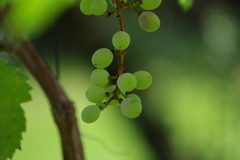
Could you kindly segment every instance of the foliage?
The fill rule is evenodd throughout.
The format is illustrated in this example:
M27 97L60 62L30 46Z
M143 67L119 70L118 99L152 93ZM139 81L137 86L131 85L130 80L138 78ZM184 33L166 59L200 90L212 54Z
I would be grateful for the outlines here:
M53 21L57 19L58 16L70 7L77 1L75 0L62 0L57 2L56 0L50 0L52 1L46 0L37 1L27 0L9 0L4 3L3 2L2 6L9 4L10 8L8 16L8 23L12 25L10 26L13 32L14 36L19 35L17 36L22 36L22 34L32 37L41 34L45 29L51 25Z
M18 68L14 66L6 66L7 60L1 60L0 63L0 89L1 87L0 94L1 99L0 104L0 141L1 139L0 148L0 160L4 160L8 157L12 157L13 153L14 153L16 148L20 148L20 141L22 137L22 132L26 130L26 120L24 116L24 110L20 107L20 103L25 102L31 100L29 92L32 88L26 83L27 79L26 77L17 73L16 72Z

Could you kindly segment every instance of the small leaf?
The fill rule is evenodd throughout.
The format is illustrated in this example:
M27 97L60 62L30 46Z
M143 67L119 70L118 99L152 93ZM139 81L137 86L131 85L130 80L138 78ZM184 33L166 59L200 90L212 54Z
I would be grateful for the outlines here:
M191 0L178 0L178 3L182 9L186 12L193 6L193 2L195 1Z
M4 160L8 158L11 158L16 149L20 148L20 141L22 138L22 133L26 128L26 120L24 116L24 112L19 103L24 102L31 100L29 93L31 87L26 83L27 79L26 77L20 74L16 73L18 68L14 66L6 66L7 60L0 60L0 160Z

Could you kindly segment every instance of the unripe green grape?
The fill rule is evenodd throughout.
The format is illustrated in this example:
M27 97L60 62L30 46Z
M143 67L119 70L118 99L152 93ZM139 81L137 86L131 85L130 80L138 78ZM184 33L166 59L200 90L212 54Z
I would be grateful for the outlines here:
M93 103L103 102L102 101L104 100L105 96L105 91L102 87L96 86L91 86L86 92L86 96L89 101Z
M90 9L90 6L91 0L81 0L80 5L80 10L83 14L88 15L92 15L92 13Z
M107 4L106 0L91 0L90 7L91 12L95 15L102 15L106 12L107 8Z
M107 103L114 94L113 93L116 88L116 85L112 85L110 86L104 91L110 93L109 95L105 97L105 101L106 99ZM116 106L116 107L120 105L119 101L117 100L120 99L124 99L124 96L123 95L119 93L117 96L118 99L115 99L111 100L110 104L108 105L115 106ZM122 93L125 94L125 92Z
M145 71L138 71L133 74L136 78L137 80L137 84L136 89L142 90L147 88L151 85L152 81L152 77L150 73Z
M94 85L99 86L105 86L109 81L108 76L109 78L109 73L104 69L96 69L91 73L90 78L91 81Z
M127 98L131 97L136 99L140 101L141 104L141 99L138 95L134 94L128 94L126 98Z
M89 105L91 106L87 106L86 109L85 107L81 114L81 117L84 122L88 123L92 123L96 121L99 117L100 115L100 111L99 107L94 105Z
M160 26L160 20L157 15L151 12L147 11L145 12L143 12L139 17L139 24L142 29L147 32L153 32L157 30Z
M117 7L116 0L109 0L110 4L114 7ZM124 3L128 2L126 1L128 0L120 0L121 2L124 1Z
M128 33L124 31L119 31L115 33L112 38L112 42L114 47L119 50L123 50L127 48L129 46L130 42L130 37Z
M160 5L162 1L163 0L142 0L142 5L141 3L140 7L146 10L151 10L155 9L160 6Z
M125 92L129 92L133 90L133 88L134 90L137 84L137 80L135 76L133 74L129 73L124 73L118 77L117 81L117 85L119 88L121 90Z
M92 63L95 67L100 69L108 67L112 62L113 58L113 53L111 52L112 51L106 48L100 48L102 49L97 49L99 50L95 51L92 57Z
M135 98L129 97L125 99L124 99L121 104L120 108L122 113L123 113L123 115L129 118L134 118L138 117L141 113L142 109L142 106L139 100Z

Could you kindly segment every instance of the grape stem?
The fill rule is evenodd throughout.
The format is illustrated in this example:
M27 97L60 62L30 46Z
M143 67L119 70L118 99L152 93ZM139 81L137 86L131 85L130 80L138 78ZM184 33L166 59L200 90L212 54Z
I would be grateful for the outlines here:
M122 12L123 6L121 4L121 0L116 0L117 8L117 15L120 27L120 31L124 31L125 29L122 16Z
M120 28L120 31L124 31L125 30L124 21L123 23L122 12L123 6L121 2L121 0L116 0L117 8L117 15ZM124 69L123 65L125 52L123 51L125 50L120 50L119 55L120 58L118 64L118 77L123 73ZM119 90L118 86L116 86L116 89L115 89L113 94L115 95L109 100L109 102L116 97L118 96L116 95L120 92L120 88Z
M124 3L123 9L126 8L128 8L132 10L138 14L139 15L143 12L136 7L136 6L142 3L142 0L136 0L135 2L131 3Z
M142 1L140 0L136 0L135 2L131 3L126 3L123 1L121 1L121 10L127 8L131 9L132 10L138 14L139 15L143 12L136 7L136 6L142 3ZM107 12L104 14L108 17L112 16L113 15L119 15L118 10L115 10L111 12Z
M110 80L114 80L118 78L118 76L109 76L108 79Z
M120 28L120 31L124 31L125 29L125 28L122 15L122 11L125 7L126 9L125 3L122 3L121 0L116 0L117 10L113 12L108 13L107 16L109 17L114 14L117 14L117 16ZM116 79L121 75L123 74L124 69L123 65L124 61L124 56L127 52L123 51L125 50L120 50L118 55L119 55L120 58L118 64L118 72L117 76L109 76L109 79ZM113 96L111 97L107 103L107 104L111 104L109 103L114 99L118 99L117 95L119 95L117 94L122 92L120 90L117 85L116 88L113 92Z
M122 6L121 4L121 0L116 0L117 8L117 15L119 23L120 29L120 31L124 31L125 29L123 20L122 15L123 4ZM123 68L124 57L125 53L124 50L120 50L119 57L120 55L119 65L118 72L118 76L119 76L123 73L124 67Z

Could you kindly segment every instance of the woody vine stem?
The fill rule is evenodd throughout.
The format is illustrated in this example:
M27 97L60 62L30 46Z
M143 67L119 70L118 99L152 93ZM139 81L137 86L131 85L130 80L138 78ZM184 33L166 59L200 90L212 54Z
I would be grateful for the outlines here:
M75 107L56 78L52 71L31 42L23 38L19 41L15 40L14 41L8 40L13 38L12 35L6 32L5 35L5 39L4 44L9 44L2 49L7 53L13 53L21 62L31 73L38 82L41 87L45 93L51 105L52 114L59 131L62 147L62 153L64 160L84 160L83 146L81 142L79 129L77 123L77 119L75 115ZM12 6L8 5L0 12L0 22L6 31L9 25L6 19L8 10Z

